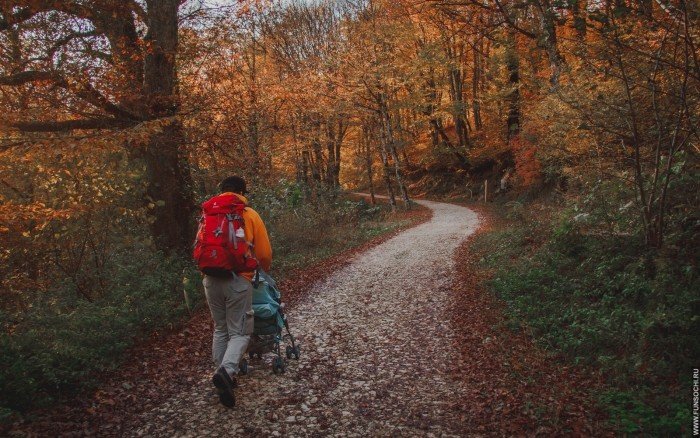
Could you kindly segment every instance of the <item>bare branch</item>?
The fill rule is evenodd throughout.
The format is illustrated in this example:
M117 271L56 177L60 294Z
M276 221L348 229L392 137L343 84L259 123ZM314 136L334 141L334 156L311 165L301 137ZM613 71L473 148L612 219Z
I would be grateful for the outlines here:
M8 29L12 26L27 20L34 16L38 11L36 11L30 7L25 7L8 16L0 17L0 32Z
M79 84L80 90L73 87L64 80L62 80L58 85L74 92L76 96L116 117L137 120L141 117L124 109L118 105L111 102L105 97L88 82Z
M505 9L501 2L498 0L494 0L503 17L510 27L522 34L532 39L537 39L538 35L523 28L517 25L514 20L510 17L510 15Z
M98 33L93 30L85 32L73 32L69 34L64 37L57 40L46 52L47 54L46 59L50 59L54 56L57 51L70 42L75 39L83 38L97 35Z

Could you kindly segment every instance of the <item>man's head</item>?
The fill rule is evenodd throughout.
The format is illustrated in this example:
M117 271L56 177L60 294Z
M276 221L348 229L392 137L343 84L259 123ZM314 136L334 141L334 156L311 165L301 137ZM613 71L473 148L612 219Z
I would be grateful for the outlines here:
M247 192L246 187L246 181L242 177L238 176L230 176L221 181L218 186L220 192L231 192L243 195Z

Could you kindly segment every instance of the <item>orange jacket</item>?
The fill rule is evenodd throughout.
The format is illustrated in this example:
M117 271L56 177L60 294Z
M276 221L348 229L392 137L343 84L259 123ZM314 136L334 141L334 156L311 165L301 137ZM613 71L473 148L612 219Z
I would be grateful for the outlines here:
M245 223L245 237L247 241L253 244L253 252L258 261L261 268L265 271L269 271L272 263L272 250L268 234L264 223L258 213L249 206L247 198L239 194L233 194L247 205L242 215ZM240 275L251 281L255 272L245 272Z

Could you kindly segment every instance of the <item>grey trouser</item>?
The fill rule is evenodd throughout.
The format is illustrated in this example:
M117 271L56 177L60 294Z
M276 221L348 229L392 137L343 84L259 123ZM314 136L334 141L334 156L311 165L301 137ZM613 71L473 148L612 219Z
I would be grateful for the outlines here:
M245 278L237 275L229 278L221 278L205 275L203 282L207 301L215 324L212 347L212 355L216 367L223 366L232 375L236 375L239 370L239 363L246 351L253 329L254 319L252 305L252 294L253 288L251 282Z

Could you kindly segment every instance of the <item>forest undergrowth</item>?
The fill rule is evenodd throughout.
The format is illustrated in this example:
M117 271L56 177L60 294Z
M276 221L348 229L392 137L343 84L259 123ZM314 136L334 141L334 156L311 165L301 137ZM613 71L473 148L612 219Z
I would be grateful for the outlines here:
M670 235L667 246L662 250L646 247L639 233L616 229L622 222L621 216L612 220L609 209L604 209L591 200L575 202L555 195L527 202L513 201L495 203L489 210L496 219L493 231L479 234L469 248L479 255L478 268L490 273L482 284L505 304L506 326L512 333L523 333L535 339L540 346L559 363L578 366L599 377L603 385L586 389L608 417L609 424L619 433L639 433L652 436L677 436L688 433L691 422L686 388L690 388L693 364L697 364L700 353L694 334L699 330L697 292L700 288L696 251L698 240L697 228L689 222Z

